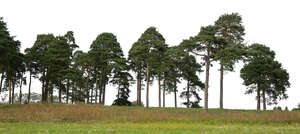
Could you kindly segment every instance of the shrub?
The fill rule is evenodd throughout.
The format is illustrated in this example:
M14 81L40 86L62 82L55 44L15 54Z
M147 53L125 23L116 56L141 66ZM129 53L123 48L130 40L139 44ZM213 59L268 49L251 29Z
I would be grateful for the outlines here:
M135 101L131 102L131 106L138 107L144 107L143 101L142 103L141 101L141 105L137 105L137 103L138 102Z

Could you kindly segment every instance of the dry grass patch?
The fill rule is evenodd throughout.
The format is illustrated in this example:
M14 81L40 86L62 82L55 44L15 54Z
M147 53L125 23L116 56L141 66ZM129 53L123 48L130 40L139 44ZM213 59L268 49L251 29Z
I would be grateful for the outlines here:
M75 123L120 123L129 122L133 123L162 122L175 122L196 123L205 122L209 124L222 123L222 124L233 123L259 123L264 124L281 123L285 124L300 123L300 112L290 112L270 111L258 113L254 111L236 110L221 110L212 109L206 114L202 109L170 108L153 108L131 107L112 107L97 105L89 105L81 104L77 105L55 104L31 104L29 105L0 105L0 122L52 122Z

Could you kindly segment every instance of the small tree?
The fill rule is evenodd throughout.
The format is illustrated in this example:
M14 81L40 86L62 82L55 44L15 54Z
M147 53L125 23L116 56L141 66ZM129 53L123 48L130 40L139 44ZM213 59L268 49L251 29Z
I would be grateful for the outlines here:
M279 100L287 98L286 89L290 86L289 79L289 75L285 69L283 69L280 63L274 60L275 56L275 52L271 50L267 47L263 45L259 44L254 44L249 47L248 52L248 57L244 66L240 72L241 77L244 81L244 85L248 86L248 91L247 89L246 94L253 93L255 90L257 93L257 111L260 111L261 95L263 99L263 110L266 110L266 103L270 104L277 104ZM270 98L266 99L266 94Z

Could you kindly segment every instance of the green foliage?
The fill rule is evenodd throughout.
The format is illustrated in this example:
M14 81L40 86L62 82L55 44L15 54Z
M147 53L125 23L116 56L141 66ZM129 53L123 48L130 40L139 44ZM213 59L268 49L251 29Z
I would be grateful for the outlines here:
M133 101L132 103L131 101L131 106L136 107L144 107L143 101L141 104L136 103L138 102L137 101Z
M126 99L128 98L116 98L118 99L114 100L112 105L115 106L113 105L120 106L131 106L131 102Z
M191 99L192 98L194 97L195 98L194 100L190 100L190 103L186 102L188 101L181 103L184 105L191 108L203 108L199 105L200 101L201 100L202 100L199 95L196 91L197 90L190 90L190 92L185 91L181 92L180 97L185 99L186 97L187 99L187 94L191 94L189 95Z
M288 72L284 69L283 69L281 64L278 62L274 60L275 56L275 52L271 50L267 47L263 45L259 44L254 44L249 47L248 52L246 63L242 69L241 68L240 75L243 80L244 80L243 84L249 87L246 93L251 93L258 88L262 89L260 90L265 90L269 98L268 99L268 104L275 104L279 103L277 101L282 99L286 99L288 97L286 93L286 89L290 86L289 80L289 76Z
M243 36L245 35L244 31L245 31L244 27L242 24L242 17L237 13L233 13L231 14L227 14L221 15L215 23L216 31L215 36L217 36L220 45L218 47L218 52L216 55L215 59L220 61L220 64L224 66L226 70L230 70L230 71L234 70L233 65L240 60L242 60L245 53L243 41L244 41Z

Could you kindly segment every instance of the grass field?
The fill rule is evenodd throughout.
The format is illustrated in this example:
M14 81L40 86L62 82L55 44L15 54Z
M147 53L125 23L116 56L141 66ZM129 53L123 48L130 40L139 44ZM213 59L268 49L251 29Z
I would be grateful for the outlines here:
M149 109L138 107L108 107L97 105L72 105L54 104L50 105L40 104L33 104L29 105L0 105L0 134L300 134L300 112L290 112L270 111L258 113L254 111L244 110L222 110L210 109L208 113L204 113L202 109L168 108L147 108Z

